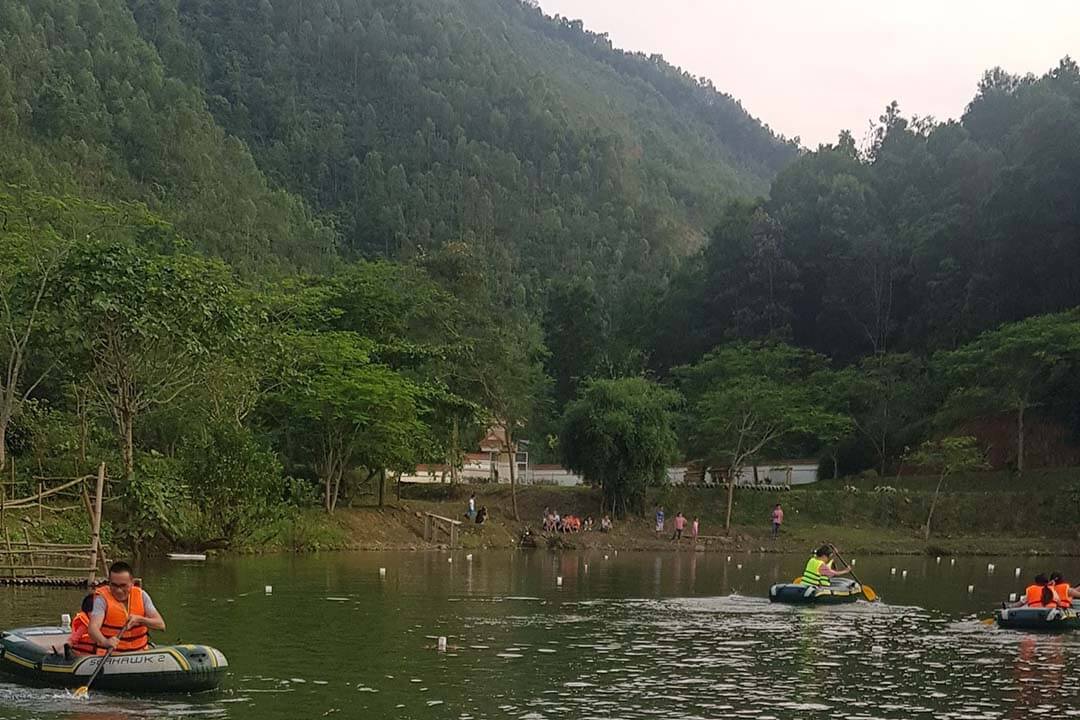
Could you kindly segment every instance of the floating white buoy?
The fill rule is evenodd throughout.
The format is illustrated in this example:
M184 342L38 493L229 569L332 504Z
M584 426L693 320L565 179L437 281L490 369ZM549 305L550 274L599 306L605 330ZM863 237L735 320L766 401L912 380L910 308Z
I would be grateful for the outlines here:
M901 574L902 578L906 579L908 572L907 570L903 570Z
M1021 568L1017 567L1014 572L1014 577L1019 578L1021 574Z
M609 559L609 556L605 554L604 557L604 559L605 561Z
M589 567L588 563L585 563L584 566L584 572L587 573L589 568Z
M941 560L941 557L940 556L936 556L936 563L939 564L940 564Z
M470 554L467 554L465 558L466 560L471 562L473 559L473 554L469 553Z
M740 563L738 564L737 565L737 569L740 570L742 569L742 564Z
M760 581L760 575L755 575L754 578L755 582Z
M995 569L995 565L991 563L988 563L987 568L987 572L989 573L993 573Z
M890 569L890 575L895 576L897 571L895 567Z
M272 586L270 585L266 585L265 588L265 594L271 594L273 590Z
M71 617L69 613L65 613L61 615L61 626L65 632L70 632L71 628Z
M854 567L858 560L853 558L851 561L851 566Z
M1009 597L1009 601L1012 602L1016 602L1017 600L1017 593L1010 593Z
M386 576L386 569L385 567L381 567L380 566L379 571L380 578L385 578Z
M950 566L955 566L955 558L951 558L950 561Z
M443 652L447 651L447 637L443 636L438 637L437 645L438 651Z
M974 585L968 585L967 590L968 594L973 593L974 589Z
M732 558L730 557L732 556L727 556L726 561L730 563Z
M562 576L557 576L556 579L556 585L558 586L562 586L563 582L563 580Z

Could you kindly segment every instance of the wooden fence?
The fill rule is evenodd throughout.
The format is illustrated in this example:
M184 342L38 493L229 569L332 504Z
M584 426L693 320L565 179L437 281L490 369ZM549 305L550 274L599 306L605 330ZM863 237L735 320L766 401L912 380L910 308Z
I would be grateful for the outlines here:
M106 490L106 468L102 462L97 474L74 478L33 477L37 492L21 497L8 497L9 488L14 490L20 486L15 481L0 483L0 526L3 530L3 544L0 548L0 584L73 585L94 584L99 569L106 576L108 562L100 537L102 509ZM40 523L45 512L55 513L82 511L87 513L91 530L88 543L75 544L32 542L24 525L21 539L12 540L12 530L8 523L10 513L35 509ZM89 487L92 482L94 491L92 498Z

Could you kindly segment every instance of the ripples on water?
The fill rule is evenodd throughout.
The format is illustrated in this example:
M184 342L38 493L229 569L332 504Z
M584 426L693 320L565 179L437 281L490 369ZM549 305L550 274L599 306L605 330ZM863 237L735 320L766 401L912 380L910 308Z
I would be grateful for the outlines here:
M417 584L394 587L378 579L377 568L347 566L339 576L318 577L313 559L274 578L274 596L238 590L267 583L261 574L238 583L235 598L180 620L203 628L230 656L232 672L221 693L181 698L139 698L93 693L90 702L75 702L61 692L0 683L0 720L42 718L121 719L191 717L267 720L331 717L460 720L650 719L884 720L921 718L959 720L1080 717L1077 659L1080 655L1080 635L1038 636L997 630L974 617L902 605L856 603L827 609L773 605L747 588L744 595L658 598L654 595L696 594L684 586L658 587L650 574L656 569L645 556L628 560L619 572L646 569L623 584L550 591L551 565L520 572L500 567L494 577L507 580L504 589L470 585L471 574L454 578L448 572L411 570ZM927 580L926 588L967 587L969 578ZM168 584L155 584L155 599L168 600ZM448 637L448 653L434 650L439 635ZM176 592L186 591L192 580L179 577Z

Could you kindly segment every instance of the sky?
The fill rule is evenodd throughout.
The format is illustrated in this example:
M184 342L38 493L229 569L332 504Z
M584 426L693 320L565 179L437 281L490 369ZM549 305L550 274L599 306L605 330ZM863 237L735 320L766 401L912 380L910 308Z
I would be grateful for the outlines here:
M739 99L750 113L788 137L800 136L807 148L835 140L840 130L849 128L860 142L891 100L897 100L904 115L932 116L940 120L959 117L974 94L983 71L998 65L1015 74L1043 74L1067 54L1080 60L1080 0L953 0L890 2L823 0L539 0L544 13L579 19L593 32L606 32L618 48L660 54L691 74L710 78L717 88Z

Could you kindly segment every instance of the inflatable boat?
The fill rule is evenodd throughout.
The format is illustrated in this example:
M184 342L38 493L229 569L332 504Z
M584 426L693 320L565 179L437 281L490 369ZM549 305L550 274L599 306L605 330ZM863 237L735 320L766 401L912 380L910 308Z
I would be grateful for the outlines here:
M1001 628L1031 631L1054 632L1068 631L1080 628L1080 616L1072 609L1019 607L999 609L996 613L997 625Z
M827 605L857 602L862 596L862 588L859 583L848 578L834 578L829 586L814 586L795 583L777 584L771 586L769 593L769 601L791 604L814 604Z
M162 645L135 652L113 653L91 689L149 693L193 692L211 690L218 686L228 665L226 658L220 651L204 645ZM85 684L100 662L101 657L73 654L63 648L69 636L61 626L16 629L0 632L0 671L31 684L55 687L76 688Z

